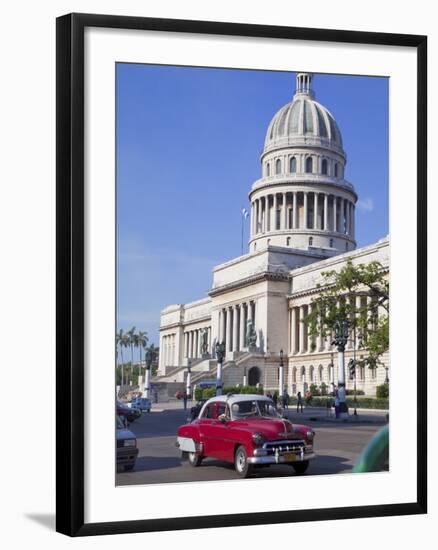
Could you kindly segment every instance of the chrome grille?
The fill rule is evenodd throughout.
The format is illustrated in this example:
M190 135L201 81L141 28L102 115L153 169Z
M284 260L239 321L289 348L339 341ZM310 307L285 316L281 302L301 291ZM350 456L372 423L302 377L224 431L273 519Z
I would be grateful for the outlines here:
M273 454L287 452L301 452L305 447L305 440L279 440L277 441L270 441L265 443L264 446L268 454L268 455Z

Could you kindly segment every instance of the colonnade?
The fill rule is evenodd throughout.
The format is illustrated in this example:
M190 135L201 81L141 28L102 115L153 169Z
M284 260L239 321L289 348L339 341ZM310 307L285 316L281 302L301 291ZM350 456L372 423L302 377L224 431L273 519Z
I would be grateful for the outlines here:
M211 327L198 328L200 329L189 330L184 332L184 357L194 359L202 357L202 330L207 330L207 339L208 351L210 354L211 348Z
M351 200L328 193L304 191L294 191L268 194L255 199L251 202L251 236L272 231L294 229L312 229L337 232L348 235L354 238L355 232L355 205Z
M172 366L177 364L175 354L176 338L176 334L172 334L168 335L162 336L160 354L163 353L163 366Z
M255 301L250 301L223 308L219 310L218 339L219 342L225 342L225 348L227 352L238 351L243 351L248 345L246 335L246 328L248 320L252 320L253 326L255 325L256 307Z
M331 345L332 339L331 335L324 337L321 333L315 336L311 336L304 320L307 315L311 313L312 308L312 304L302 304L304 305L295 306L289 309L289 350L292 355L311 353L329 352L333 350ZM355 311L368 311L373 307L377 308L376 299L364 294L358 294L353 297L344 297L345 300L355 299ZM356 337L356 350L360 345L359 334L350 334L346 347L347 351L354 348L354 337Z

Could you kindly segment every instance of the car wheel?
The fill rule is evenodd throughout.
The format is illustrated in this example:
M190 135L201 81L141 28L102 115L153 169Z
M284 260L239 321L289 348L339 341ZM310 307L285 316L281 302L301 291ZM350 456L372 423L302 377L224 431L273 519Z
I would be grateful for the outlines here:
M298 474L304 474L308 468L309 464L309 461L305 461L301 462L293 463L292 465L297 475Z
M202 460L202 456L199 455L194 452L188 452L188 458L189 464L193 467L197 467L201 465Z
M245 478L249 476L252 472L252 465L248 461L247 453L244 446L239 446L236 451L234 463L236 472L240 477Z

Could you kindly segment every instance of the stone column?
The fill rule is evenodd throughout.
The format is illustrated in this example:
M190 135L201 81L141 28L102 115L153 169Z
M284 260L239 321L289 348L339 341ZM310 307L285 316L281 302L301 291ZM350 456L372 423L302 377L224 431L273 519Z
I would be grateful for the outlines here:
M233 351L238 351L239 349L239 326L238 311L238 307L236 304L233 309L233 331L234 329L233 338Z
M280 219L280 229L286 229L285 221L286 201L286 194L284 193L282 193L282 203Z
M277 193L275 193L274 196L274 200L273 211L274 209L273 216L273 226L274 230L277 230L277 218L278 202Z
M335 195L333 198L333 231L336 232L338 231L337 216L337 198Z
M324 194L324 224L323 228L326 232L329 228L328 223L328 194Z
M322 330L319 330L317 340L317 349L319 352L323 351L324 347L324 341L322 333Z
M239 351L243 351L245 344L244 340L245 336L245 325L244 304L241 304L239 310L239 322L240 326L239 343Z
M287 198L287 193L284 193L283 196L284 203L283 208L284 221L283 226L284 229L288 229L288 217Z
M200 331L196 330L194 332L194 358L197 358L198 356L199 338L199 332Z
M297 193L295 192L293 192L293 197L292 216L292 228L295 229L296 229L297 211Z
M303 228L306 229L308 228L308 193L306 192L304 192L304 204L303 211L304 219Z
M291 353L295 355L298 351L297 332L298 312L298 308L294 307L291 311Z
M306 340L305 342L306 336L305 325L303 321L304 320L305 312L304 307L306 306L300 306L299 309L299 353L305 353L306 349Z
M314 192L314 214L313 227L314 229L318 229L318 193L316 192Z
M225 307L222 311L222 338L221 342L225 342L227 341L227 337L226 330L228 323L228 315L226 310Z
M355 240L356 236L356 207L352 202L351 207L351 235Z
M271 231L271 218L270 199L270 195L267 195L265 201L266 199L266 230L267 232Z
M350 235L350 209L349 207L350 203L347 199L346 202L346 221L345 225L346 229L345 231L347 235Z
M307 325L306 326L307 345L307 349L308 353L311 353L313 351L313 347L312 344L314 339L313 338L309 333L309 331ZM308 314L311 313L313 307L310 303L307 307L307 312Z
M232 351L232 324L233 326L232 319L232 309L230 306L227 311L227 336L226 347L226 351Z

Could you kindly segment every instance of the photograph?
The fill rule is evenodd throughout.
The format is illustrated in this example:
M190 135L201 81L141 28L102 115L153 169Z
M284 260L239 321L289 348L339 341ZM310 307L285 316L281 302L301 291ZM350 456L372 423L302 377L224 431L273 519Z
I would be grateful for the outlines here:
M249 479L340 474L354 475L366 472L385 476L390 470L390 378L389 77L381 76L315 73L297 65L295 71L263 70L119 62L115 69L116 320L115 351L114 377L116 458L115 486L123 486Z

